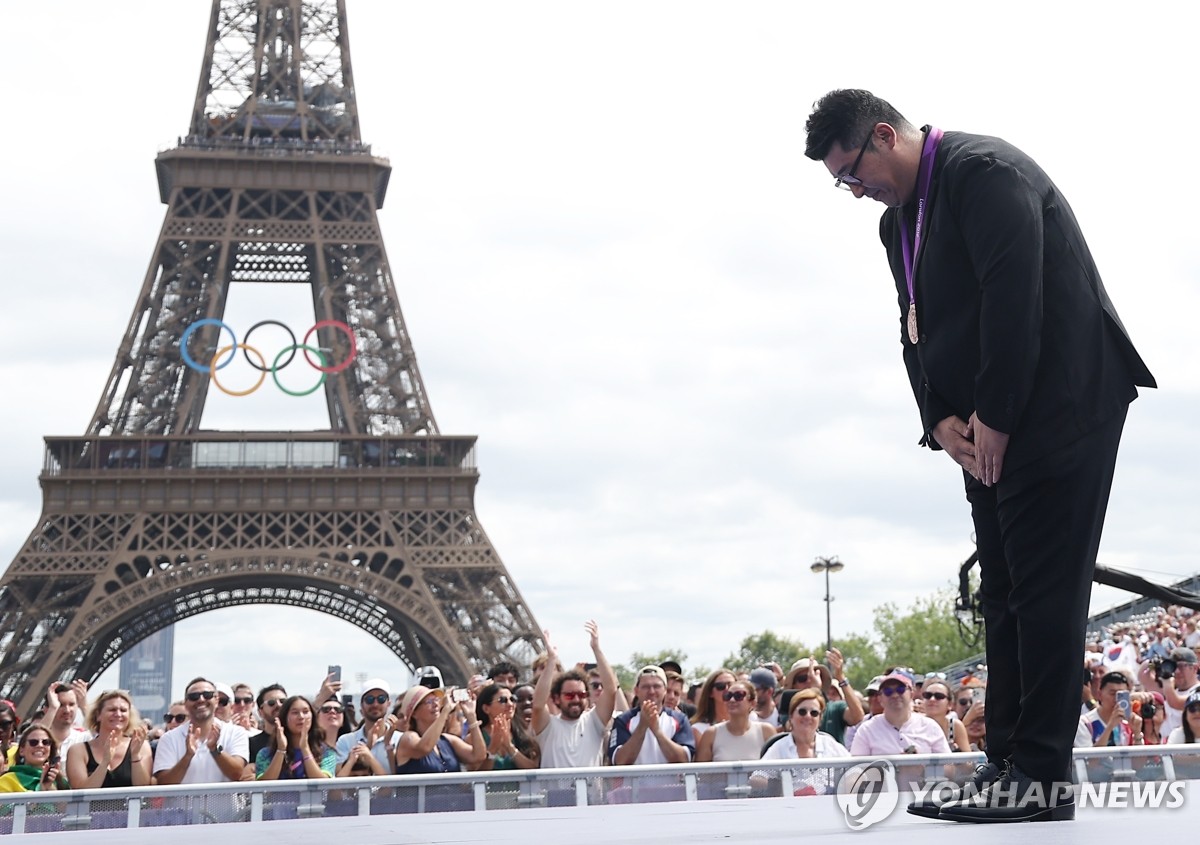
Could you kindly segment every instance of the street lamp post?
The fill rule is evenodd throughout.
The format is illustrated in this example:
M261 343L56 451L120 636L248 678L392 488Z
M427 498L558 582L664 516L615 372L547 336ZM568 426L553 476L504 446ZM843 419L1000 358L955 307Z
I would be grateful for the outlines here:
M826 590L824 600L826 604L827 638L827 650L832 649L831 620L831 609L830 605L833 599L830 593L830 573L841 571L845 565L835 557L817 557L811 566L811 570L815 573L825 572L825 584Z

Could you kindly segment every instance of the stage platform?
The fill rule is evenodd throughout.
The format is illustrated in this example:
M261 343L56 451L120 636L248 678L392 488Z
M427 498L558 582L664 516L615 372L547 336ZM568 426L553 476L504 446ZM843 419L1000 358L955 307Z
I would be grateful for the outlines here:
M1133 809L1079 808L1076 821L1017 825L965 825L921 819L904 813L902 803L890 817L862 831L850 831L834 797L735 799L728 801L521 809L499 813L477 811L262 822L235 828L205 825L173 827L166 837L161 829L79 831L71 834L26 834L9 841L69 841L83 845L137 845L170 841L173 845L243 841L261 845L325 845L337 842L369 843L373 845L510 845L589 845L608 842L623 845L694 845L698 843L826 843L838 845L862 841L962 843L966 835L974 845L1008 845L1020 836L1042 845L1186 841L1200 826L1200 781L1187 782L1185 804L1177 809Z

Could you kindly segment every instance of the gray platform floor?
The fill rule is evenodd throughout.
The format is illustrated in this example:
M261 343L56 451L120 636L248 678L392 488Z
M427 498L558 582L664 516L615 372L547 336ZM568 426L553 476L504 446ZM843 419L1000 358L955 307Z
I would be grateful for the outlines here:
M715 842L792 843L852 843L856 841L946 843L961 845L965 833L974 845L1007 845L1019 836L1038 844L1079 843L1083 845L1119 841L1185 842L1200 826L1200 781L1189 781L1183 806L1177 809L1133 809L1079 808L1076 821L1017 825L964 825L920 819L903 812L903 803L890 817L862 831L850 831L835 800L828 797L746 799L706 802L533 809L262 822L257 824L174 827L167 834L163 829L82 831L70 834L31 834L6 840L70 842L88 845L155 843L250 842L259 845L327 845L332 842L406 845L485 843L489 845L589 845L593 843L619 843L623 845L676 845Z

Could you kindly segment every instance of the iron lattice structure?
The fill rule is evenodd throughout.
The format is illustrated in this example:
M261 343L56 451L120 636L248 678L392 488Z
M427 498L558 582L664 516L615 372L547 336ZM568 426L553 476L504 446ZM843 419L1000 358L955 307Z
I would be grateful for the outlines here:
M410 665L437 664L451 681L501 659L527 664L540 642L540 630L475 515L474 438L439 434L396 295L377 219L391 167L361 141L343 0L215 0L189 134L156 158L161 200L168 208L148 272L88 431L81 438L48 438L42 475L43 515L0 582L0 694L28 712L51 681L81 677L92 681L133 644L166 625L211 609L249 603L274 603L313 609L348 620L377 638ZM316 319L349 325L358 351L351 366L323 383L331 428L310 434L199 431L210 377L186 364L179 345L186 328L198 320L222 318L230 287L240 282L309 284ZM331 327L318 330L316 343L337 362L351 354L347 333ZM194 331L188 345L198 359L222 342L217 325Z

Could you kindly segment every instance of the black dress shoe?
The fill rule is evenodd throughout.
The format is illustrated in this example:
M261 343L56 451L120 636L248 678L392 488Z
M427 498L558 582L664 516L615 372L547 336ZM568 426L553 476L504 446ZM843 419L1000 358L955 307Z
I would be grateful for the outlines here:
M1069 782L1043 782L1029 777L1016 764L1010 763L997 781L976 795L943 805L938 815L938 819L975 823L999 823L1073 820L1075 816L1074 792Z
M986 761L976 766L972 775L966 782L952 792L943 790L929 793L919 800L911 803L906 810L911 814L927 818L938 818L940 809L947 803L956 802L979 793L1001 776L1001 768L994 762Z

